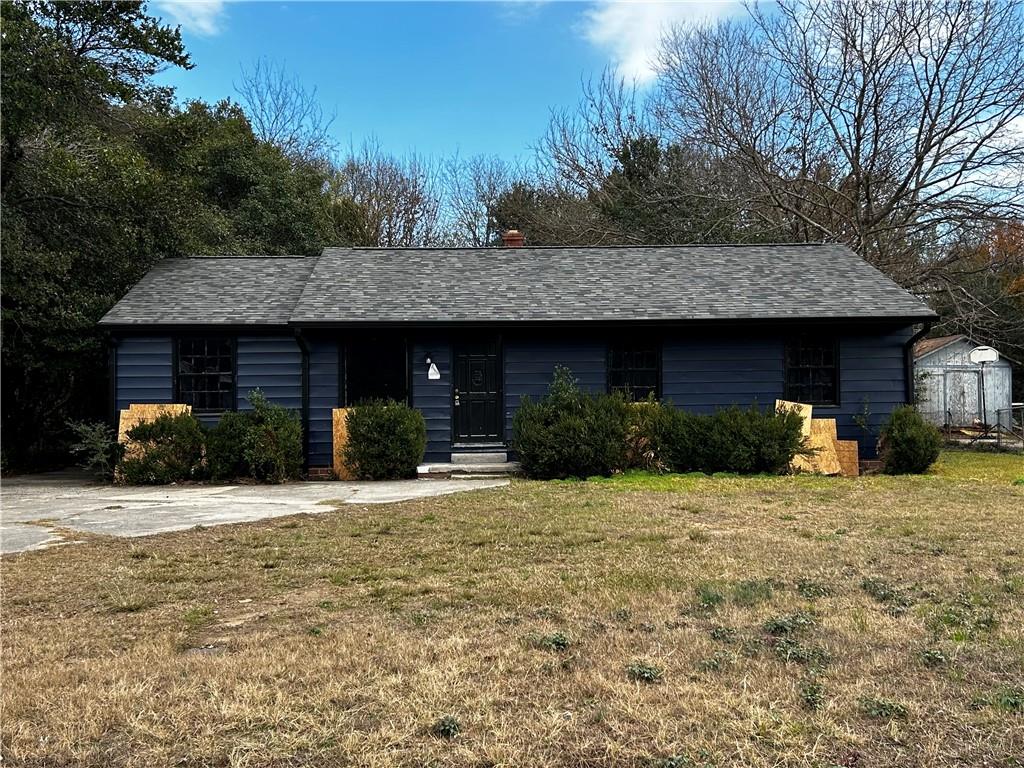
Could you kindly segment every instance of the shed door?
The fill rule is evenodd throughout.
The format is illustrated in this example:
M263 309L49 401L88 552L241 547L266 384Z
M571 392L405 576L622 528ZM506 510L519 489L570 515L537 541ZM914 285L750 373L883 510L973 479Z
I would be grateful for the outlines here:
M456 442L473 443L487 443L501 441L501 370L497 341L458 344L455 346L453 404L454 437Z
M970 426L980 416L979 389L979 375L977 371L969 370L953 370L945 372L945 385L947 417L953 426Z

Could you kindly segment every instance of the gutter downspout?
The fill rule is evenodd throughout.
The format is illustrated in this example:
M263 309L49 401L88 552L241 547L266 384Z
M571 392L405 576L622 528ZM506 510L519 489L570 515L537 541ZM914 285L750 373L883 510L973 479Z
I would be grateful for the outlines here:
M105 339L108 355L108 387L107 422L116 430L118 427L117 386L117 340L112 336L108 334Z
M310 412L310 371L309 358L310 352L308 342L301 329L296 328L294 332L295 338L300 350L302 362L301 372L301 382L302 398L301 417L303 452L303 471L308 473L309 465L309 447L310 441L309 434Z
M904 348L905 366L905 400L907 405L915 405L914 400L915 389L914 382L914 368L913 347L915 343L926 335L930 330L932 326L932 321L925 321L921 329L911 336L905 344Z

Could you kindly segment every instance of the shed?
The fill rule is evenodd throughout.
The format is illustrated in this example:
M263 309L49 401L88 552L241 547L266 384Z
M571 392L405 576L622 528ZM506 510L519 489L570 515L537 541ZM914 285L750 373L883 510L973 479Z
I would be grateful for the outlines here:
M975 363L970 360L970 352L980 345L965 335L959 334L925 339L914 344L914 368L918 410L928 420L937 425L944 426L1000 425L1009 428L1011 423L1012 363L1003 356L993 362Z

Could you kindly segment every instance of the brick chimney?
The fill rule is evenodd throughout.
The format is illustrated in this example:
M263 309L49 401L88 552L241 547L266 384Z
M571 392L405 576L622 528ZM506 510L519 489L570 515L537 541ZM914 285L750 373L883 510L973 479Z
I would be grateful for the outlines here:
M524 246L524 237L523 233L515 229L505 231L502 235L503 247L515 248Z

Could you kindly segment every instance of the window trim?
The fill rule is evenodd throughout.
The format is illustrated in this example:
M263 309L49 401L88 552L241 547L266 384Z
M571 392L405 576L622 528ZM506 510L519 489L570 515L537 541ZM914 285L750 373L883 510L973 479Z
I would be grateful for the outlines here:
M182 403L180 383L179 354L180 342L184 340L207 339L226 339L229 343L231 355L232 382L231 391L231 407L227 409L202 409L192 406L192 412L197 415L208 416L217 416L229 412L238 411L238 368L237 337L229 334L212 334L197 332L172 336L172 386L173 402Z
M839 337L805 334L788 338L785 343L783 358L783 399L795 402L803 402L816 408L840 408L842 404L841 359L841 346ZM809 402L792 398L789 379L791 353L793 346L801 344L813 344L823 346L831 345L833 350L834 370L833 400L827 403Z
M663 394L663 341L659 338L650 342L650 346L655 352L655 376L654 399L660 402ZM610 394L618 390L611 385L613 349L616 345L639 347L646 342L636 342L621 338L617 338L608 342L606 346L606 377L606 393ZM631 398L631 402L643 402L643 400L635 400Z

